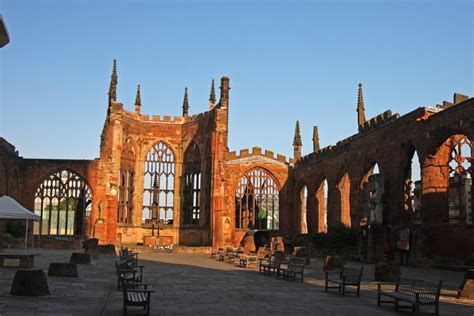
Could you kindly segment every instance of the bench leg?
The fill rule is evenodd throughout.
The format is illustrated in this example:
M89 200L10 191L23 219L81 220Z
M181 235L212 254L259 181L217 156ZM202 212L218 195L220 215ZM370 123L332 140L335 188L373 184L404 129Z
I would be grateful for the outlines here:
M344 297L345 293L345 285L343 282L342 287L342 294Z
M398 311L399 307L399 303L397 299L394 299L395 310Z
M326 277L325 286L325 292L329 291L328 290L328 280Z
M417 300L416 303L414 305L414 309L415 315L419 315L419 305Z
M357 297L360 297L360 282L357 287Z
M437 315L439 315L439 301L436 301L435 304L435 315L439 316Z

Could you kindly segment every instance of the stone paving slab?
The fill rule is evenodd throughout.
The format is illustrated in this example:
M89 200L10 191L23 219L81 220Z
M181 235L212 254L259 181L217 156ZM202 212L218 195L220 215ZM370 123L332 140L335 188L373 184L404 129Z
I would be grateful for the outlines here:
M312 259L311 265L306 270L304 283L287 281L259 274L256 270L246 270L227 263L215 261L204 254L140 254L140 264L145 265L144 282L152 284L154 291L152 298L152 315L328 315L409 315L409 310L397 314L391 305L376 307L376 287L371 281L373 277L373 265L365 265L361 297L339 295L335 289L330 293L324 293L324 275L322 271L323 260ZM15 269L7 268L0 268L0 315L122 315L122 293L116 290L115 256L100 256L93 259L90 265L78 265L79 278L48 278L51 296L29 298L10 296L9 292ZM443 279L443 295L440 309L442 315L474 315L474 301L460 300L455 299L456 290L463 278L463 273L430 269L410 268L402 267L402 273L413 276L432 280ZM35 259L35 267L47 271L50 262L67 262L73 251L57 250L33 249L38 254ZM422 307L422 312L433 313L434 306ZM130 315L142 315L140 308L132 309ZM348 264L361 265L355 262Z

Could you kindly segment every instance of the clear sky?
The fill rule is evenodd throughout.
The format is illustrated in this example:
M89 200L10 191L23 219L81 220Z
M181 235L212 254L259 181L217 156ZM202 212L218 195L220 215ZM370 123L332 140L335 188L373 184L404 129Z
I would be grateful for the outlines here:
M98 157L100 136L107 108L107 95L113 59L118 61L118 100L132 111L137 83L141 84L142 114L180 116L184 86L189 88L190 114L207 111L211 79L228 75L231 81L229 146L231 151L257 146L291 157L295 120L300 120L304 155L312 151L312 127L318 124L321 147L331 145L357 132L356 102L358 82L363 81L366 112L368 119L388 109L403 114L423 105L435 105L445 100L451 101L454 91L474 96L473 63L473 0L420 1L150 1L0 0L0 11L6 22L12 42L0 50L0 135L16 146L23 157L91 159Z

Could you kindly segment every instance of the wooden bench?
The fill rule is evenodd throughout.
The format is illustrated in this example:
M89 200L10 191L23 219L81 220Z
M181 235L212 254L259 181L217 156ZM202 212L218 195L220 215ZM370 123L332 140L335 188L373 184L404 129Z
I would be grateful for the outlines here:
M283 278L283 279L296 280L298 275L300 275L300 281L303 282L304 276L304 270L306 263L306 258L296 257L291 257L289 262L286 268L281 267L277 268L277 272L276 275L277 279L281 274Z
M214 251L214 249L211 253L211 257L212 259L216 259L217 260L218 255L224 251L224 249L222 248L218 248L217 251Z
M120 260L115 263L116 267L117 277L117 287L120 291L122 283L141 283L142 281L143 266L136 266L132 265L126 260Z
M283 264L287 262L285 253L281 252L274 252L266 261L264 260L261 261L259 267L259 273L268 274L272 274L276 273L278 268Z
M214 259L218 261L223 261L225 255L225 251L226 252L224 248L219 248L216 253Z
M238 259L238 263L236 260L236 264L241 267L245 267L247 268L251 267L255 267L257 263L258 259L257 253L256 253L252 251L251 252L245 255L241 255Z
M236 263L239 261L240 257L244 256L244 250L242 247L238 247L240 248L235 249L230 253L228 255L225 259L226 262L231 263Z
M130 263L134 265L138 265L138 253L133 252L127 249L129 248L125 247L122 247L121 246L119 256L120 254L120 260L126 260L130 262Z
M356 287L356 294L358 298L360 295L360 286L361 278L363 271L363 265L359 268L355 268L343 266L341 270L338 277L337 274L330 274L330 272L326 271L325 291L327 292L329 288L338 288L340 293L342 289L342 295L345 295L347 293L346 288L347 286ZM330 283L338 284L335 286L329 286Z
M381 289L382 284L378 282L378 297L377 304L379 307L381 303L391 303L395 304L395 309L402 308L412 308L412 311L418 316L420 305L435 305L435 314L439 316L439 300L441 289L442 281L428 281L404 276L400 276L396 283L394 291L385 291ZM411 304L408 306L400 306L399 304L400 300ZM392 298L393 300L382 301L382 296L386 296Z
M148 289L149 284L135 283L127 283L122 278L122 284L121 286L123 294L123 311L124 315L127 315L127 308L130 306L139 306L146 310L146 314L150 316L150 309L151 295L154 291Z

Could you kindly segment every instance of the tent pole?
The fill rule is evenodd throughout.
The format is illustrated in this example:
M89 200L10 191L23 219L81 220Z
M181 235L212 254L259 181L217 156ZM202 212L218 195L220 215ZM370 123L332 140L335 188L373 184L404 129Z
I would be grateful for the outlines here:
M28 217L26 220L26 225L25 240L25 247L24 251L26 255L27 249L28 233Z

